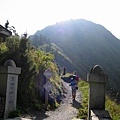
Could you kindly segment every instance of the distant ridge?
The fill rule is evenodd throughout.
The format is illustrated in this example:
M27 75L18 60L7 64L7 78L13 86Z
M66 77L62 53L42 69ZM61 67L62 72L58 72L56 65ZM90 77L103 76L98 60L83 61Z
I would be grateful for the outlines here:
M119 81L120 75L120 40L116 38L113 34L104 27L101 25L93 23L93 22L82 19L79 19L75 20L70 20L61 22L54 25L49 26L41 30L39 30L32 36L30 36L33 46L36 40L37 41L41 35L44 36L49 39L50 43L52 43L60 49L62 54L64 54L71 62L67 67L68 70L77 70L80 76L85 79L87 74L93 66L97 64L102 66L106 74L108 74L109 78L108 86L109 90L115 91L116 94L116 92L120 92L120 79ZM63 64L61 60L58 60L56 57L56 61L61 65ZM59 59L63 59L62 55L61 57L60 57L56 55ZM65 62L69 62L65 59L64 60L64 64L65 66Z

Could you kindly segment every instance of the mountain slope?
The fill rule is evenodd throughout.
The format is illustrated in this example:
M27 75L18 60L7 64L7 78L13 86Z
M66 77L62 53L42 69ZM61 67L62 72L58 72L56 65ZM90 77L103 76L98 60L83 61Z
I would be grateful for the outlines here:
M38 36L43 35L49 38L50 41L60 48L67 57L72 61L73 67L75 67L78 72L79 75L83 77L82 78L86 79L87 72L88 73L89 73L91 68L95 65L97 64L102 66L106 74L108 74L109 78L109 80L108 84L110 88L116 91L119 91L120 93L120 87L119 89L120 83L120 79L119 81L120 75L120 69L119 71L120 65L120 59L119 61L120 55L120 40L115 37L112 33L102 26L86 20L80 19L77 20L72 20L61 22L51 26L49 26L42 30L38 31L37 31L35 35L30 37L31 39L35 36Z

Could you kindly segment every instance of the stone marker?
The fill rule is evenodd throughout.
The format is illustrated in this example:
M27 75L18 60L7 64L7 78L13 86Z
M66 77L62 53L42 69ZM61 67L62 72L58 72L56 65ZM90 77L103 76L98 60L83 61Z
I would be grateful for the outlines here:
M108 76L107 76L99 65L95 65L91 70L89 74L87 76L87 80L89 83L89 96L88 111L88 119L90 119L90 110L105 110L105 97L106 87L106 83L108 80Z
M18 76L21 72L21 68L17 67L16 66L13 60L9 60L5 62L4 66L0 66L0 95L1 97L5 97L5 106L4 117L5 119L8 118L9 113L14 110L16 110L16 105L17 93L18 77Z
M91 112L91 120L112 120L108 111L106 110L91 110L90 114Z

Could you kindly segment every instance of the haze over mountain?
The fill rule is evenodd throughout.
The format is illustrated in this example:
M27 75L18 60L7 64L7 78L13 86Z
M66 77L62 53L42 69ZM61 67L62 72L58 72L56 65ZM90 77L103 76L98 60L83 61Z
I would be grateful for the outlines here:
M109 78L108 85L109 89L112 89L113 91L120 92L120 79L119 81L120 75L120 40L116 38L113 34L104 27L98 24L93 23L93 22L82 19L79 19L75 20L70 20L61 22L54 25L49 26L41 30L39 30L32 36L30 36L31 42L31 44L38 47L39 45L43 49L55 53L56 61L56 62L62 66L66 66L68 71L77 70L78 74L84 79L86 79L87 73L89 73L92 67L97 64L101 66L106 74L108 74ZM46 40L47 41L43 40L43 36L45 36ZM42 40L44 41L43 45L41 41ZM48 48L50 49L45 49Z

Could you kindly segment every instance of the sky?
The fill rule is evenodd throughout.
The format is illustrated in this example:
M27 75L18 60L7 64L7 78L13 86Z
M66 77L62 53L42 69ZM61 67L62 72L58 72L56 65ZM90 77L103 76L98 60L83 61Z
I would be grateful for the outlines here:
M9 21L9 26L13 26L15 27L18 34L20 35L26 32L30 35L34 34L37 30L40 30L50 25L56 24L58 22L65 21L71 19L85 19L101 25L103 26L119 39L120 39L120 4L120 0L0 0L0 24L4 26L7 20Z

